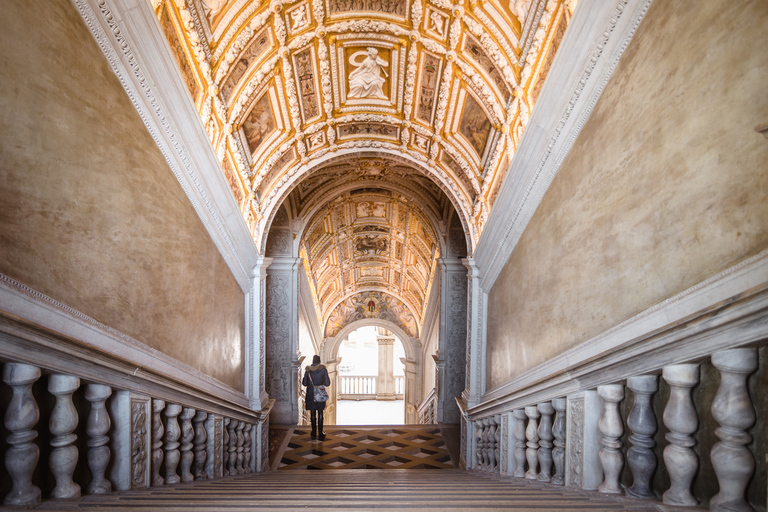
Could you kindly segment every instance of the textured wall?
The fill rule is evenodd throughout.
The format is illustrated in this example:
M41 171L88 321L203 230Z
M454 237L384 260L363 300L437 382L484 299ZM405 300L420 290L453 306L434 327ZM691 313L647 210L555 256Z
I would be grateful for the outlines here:
M237 389L242 390L244 307L242 292L78 13L69 0L6 3L0 21L0 70L0 206L0 271Z
M656 0L652 5L596 107L489 295L487 361L489 390L667 298L755 254L768 247L768 141L753 128L768 121L768 52L759 49L768 47L768 2L715 0L709 2Z

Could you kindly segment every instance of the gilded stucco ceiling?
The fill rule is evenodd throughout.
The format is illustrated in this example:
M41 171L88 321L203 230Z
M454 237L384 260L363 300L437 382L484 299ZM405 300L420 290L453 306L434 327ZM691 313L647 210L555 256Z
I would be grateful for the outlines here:
M150 0L227 179L259 249L270 253L269 243L292 247L290 235L281 239L279 224L286 221L285 234L299 235L298 250L305 262L316 306L324 324L337 308L363 293L387 293L393 308L406 307L420 326L437 259L444 252L451 218L458 218L469 255L478 240L576 4L574 0L194 0Z

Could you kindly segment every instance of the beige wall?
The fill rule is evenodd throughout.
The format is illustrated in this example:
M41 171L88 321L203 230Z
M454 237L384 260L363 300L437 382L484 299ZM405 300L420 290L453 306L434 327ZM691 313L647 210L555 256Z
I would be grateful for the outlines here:
M768 29L768 2L655 0L596 107L488 296L487 389L492 389L655 304L755 254L768 247L768 141L753 128L768 122Z
M0 89L0 251L0 271L237 389L243 390L244 295L70 0L43 0L31 2L6 2L0 21Z

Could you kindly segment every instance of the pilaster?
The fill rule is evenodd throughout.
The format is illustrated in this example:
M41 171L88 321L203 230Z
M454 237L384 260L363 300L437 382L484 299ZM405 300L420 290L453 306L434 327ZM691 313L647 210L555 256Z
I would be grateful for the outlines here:
M257 263L252 272L248 294L246 296L246 329L245 356L246 366L245 370L246 394L249 400L249 406L255 410L261 410L269 399L265 384L265 358L266 354L265 339L265 324L266 286L267 270L273 258L259 257Z
M437 366L439 386L437 390L438 403L437 414L437 422L454 424L459 423L460 415L454 398L460 396L465 388L467 327L467 271L459 258L440 258L439 262L441 270L441 299Z
M487 294L481 286L480 270L472 258L461 260L467 270L467 285L466 294L467 298L466 359L466 370L465 385L462 395L467 402L469 408L478 405L485 390L485 361L487 298Z

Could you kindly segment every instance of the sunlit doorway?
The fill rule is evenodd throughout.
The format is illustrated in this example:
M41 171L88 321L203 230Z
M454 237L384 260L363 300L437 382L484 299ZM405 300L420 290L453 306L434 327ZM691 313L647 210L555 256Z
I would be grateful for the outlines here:
M404 392L404 366L401 361L405 354L401 340L391 332L381 327L367 326L354 331L344 340L339 348L340 359L336 425L403 425L405 417Z

